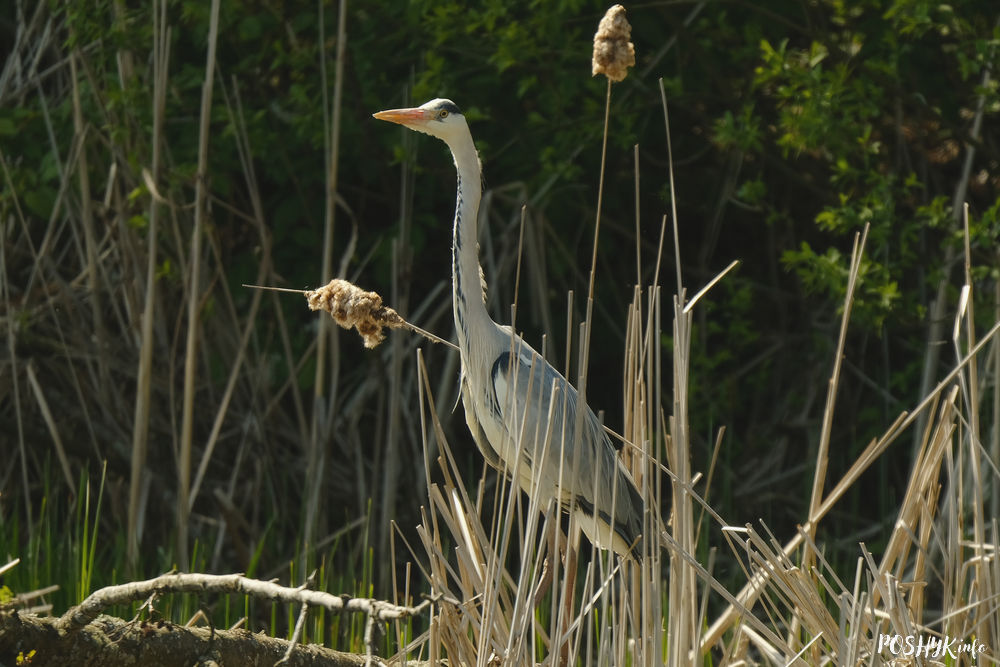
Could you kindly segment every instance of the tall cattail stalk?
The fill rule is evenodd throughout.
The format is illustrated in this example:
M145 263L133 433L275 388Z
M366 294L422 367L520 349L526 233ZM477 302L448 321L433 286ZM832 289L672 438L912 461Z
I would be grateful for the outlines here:
M153 329L156 298L156 275L158 256L159 215L161 204L156 188L150 188L149 221L145 293L142 316L133 431L126 544L128 565L133 568L137 566L142 517L140 511L147 451L151 402L151 383L153 352L155 343ZM153 6L153 24L152 66L153 78L151 156L149 179L154 186L159 180L165 103L169 68L169 28L166 24L166 2L159 0Z
M190 272L187 288L187 336L185 350L184 383L182 423L180 442L177 500L177 535L176 556L182 569L188 569L189 563L188 543L189 499L191 484L191 471L198 349L198 340L200 331L202 244L206 218L208 151L220 4L219 0L213 0L211 7L205 74L202 91L199 137L199 147L196 177L194 226L191 233L191 247L189 259Z
M337 397L336 391L339 372L339 355L336 349L336 334L327 321L321 321L317 333L316 364L311 426L306 452L306 475L304 487L304 510L301 560L304 570L308 569L305 556L309 547L313 542L319 516L320 489L325 468L325 447L332 424L332 416ZM333 97L331 105L327 106L326 52L320 49L323 98L325 144L330 149L324 154L327 180L323 240L321 250L321 282L333 278L333 253L339 173L343 84L347 34L347 0L339 0L338 11ZM321 44L323 40L323 3L319 3L319 17Z

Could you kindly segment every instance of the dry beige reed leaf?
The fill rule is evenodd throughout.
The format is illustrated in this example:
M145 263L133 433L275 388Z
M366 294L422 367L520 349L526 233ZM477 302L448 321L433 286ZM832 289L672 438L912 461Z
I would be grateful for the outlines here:
M333 278L326 286L305 292L310 310L323 310L329 313L338 325L346 329L355 328L362 337L366 348L374 348L384 340L383 327L400 328L406 326L405 320L391 308L383 306L381 297L376 293L363 290L347 281Z
M603 73L611 82L621 82L627 75L627 68L635 65L635 53L634 44L630 41L631 27L626 18L624 8L620 3L609 8L599 24L598 30L594 37L592 63L592 76Z

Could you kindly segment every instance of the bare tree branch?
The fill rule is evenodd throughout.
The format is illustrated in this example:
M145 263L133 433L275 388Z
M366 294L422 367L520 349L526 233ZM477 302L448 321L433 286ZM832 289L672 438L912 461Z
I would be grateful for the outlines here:
M93 593L79 605L71 608L55 622L55 628L61 635L78 631L94 620L104 609L117 604L125 604L154 595L182 593L244 594L277 602L305 604L311 607L322 607L332 611L341 611L365 613L377 620L392 620L418 615L430 604L428 600L414 607L399 606L379 600L335 595L323 592L281 586L275 583L249 579L239 574L219 575L192 573L175 573L164 575L148 580L107 587Z

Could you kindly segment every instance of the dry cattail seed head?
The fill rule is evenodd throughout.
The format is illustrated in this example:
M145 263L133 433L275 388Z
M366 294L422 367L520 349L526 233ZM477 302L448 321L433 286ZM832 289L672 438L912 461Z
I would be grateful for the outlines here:
M625 8L621 5L613 5L601 20L594 41L592 61L592 76L602 73L611 81L620 83L627 75L627 68L635 65L635 55L634 44L630 42L631 28L625 16Z
M383 327L398 328L406 325L405 320L393 309L383 306L381 297L377 293L365 291L344 280L334 279L325 286L305 293L310 309L329 312L338 325L347 329L354 327L362 337L366 348L374 348L384 340Z

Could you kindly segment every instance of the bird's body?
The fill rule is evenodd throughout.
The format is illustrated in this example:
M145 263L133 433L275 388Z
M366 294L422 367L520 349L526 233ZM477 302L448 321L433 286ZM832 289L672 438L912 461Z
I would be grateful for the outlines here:
M594 544L623 555L638 554L644 504L634 482L622 464L596 416L584 403L582 418L578 419L578 394L572 384L508 327L496 324L486 312L481 269L478 261L477 218L482 189L480 161L468 126L457 106L449 100L436 99L416 108L378 112L375 116L442 139L452 151L458 175L458 182L452 258L454 314L462 367L461 390L466 419L477 445L489 464L508 473L543 509L552 497L577 514L582 530ZM578 421L582 428L578 438L576 431Z

